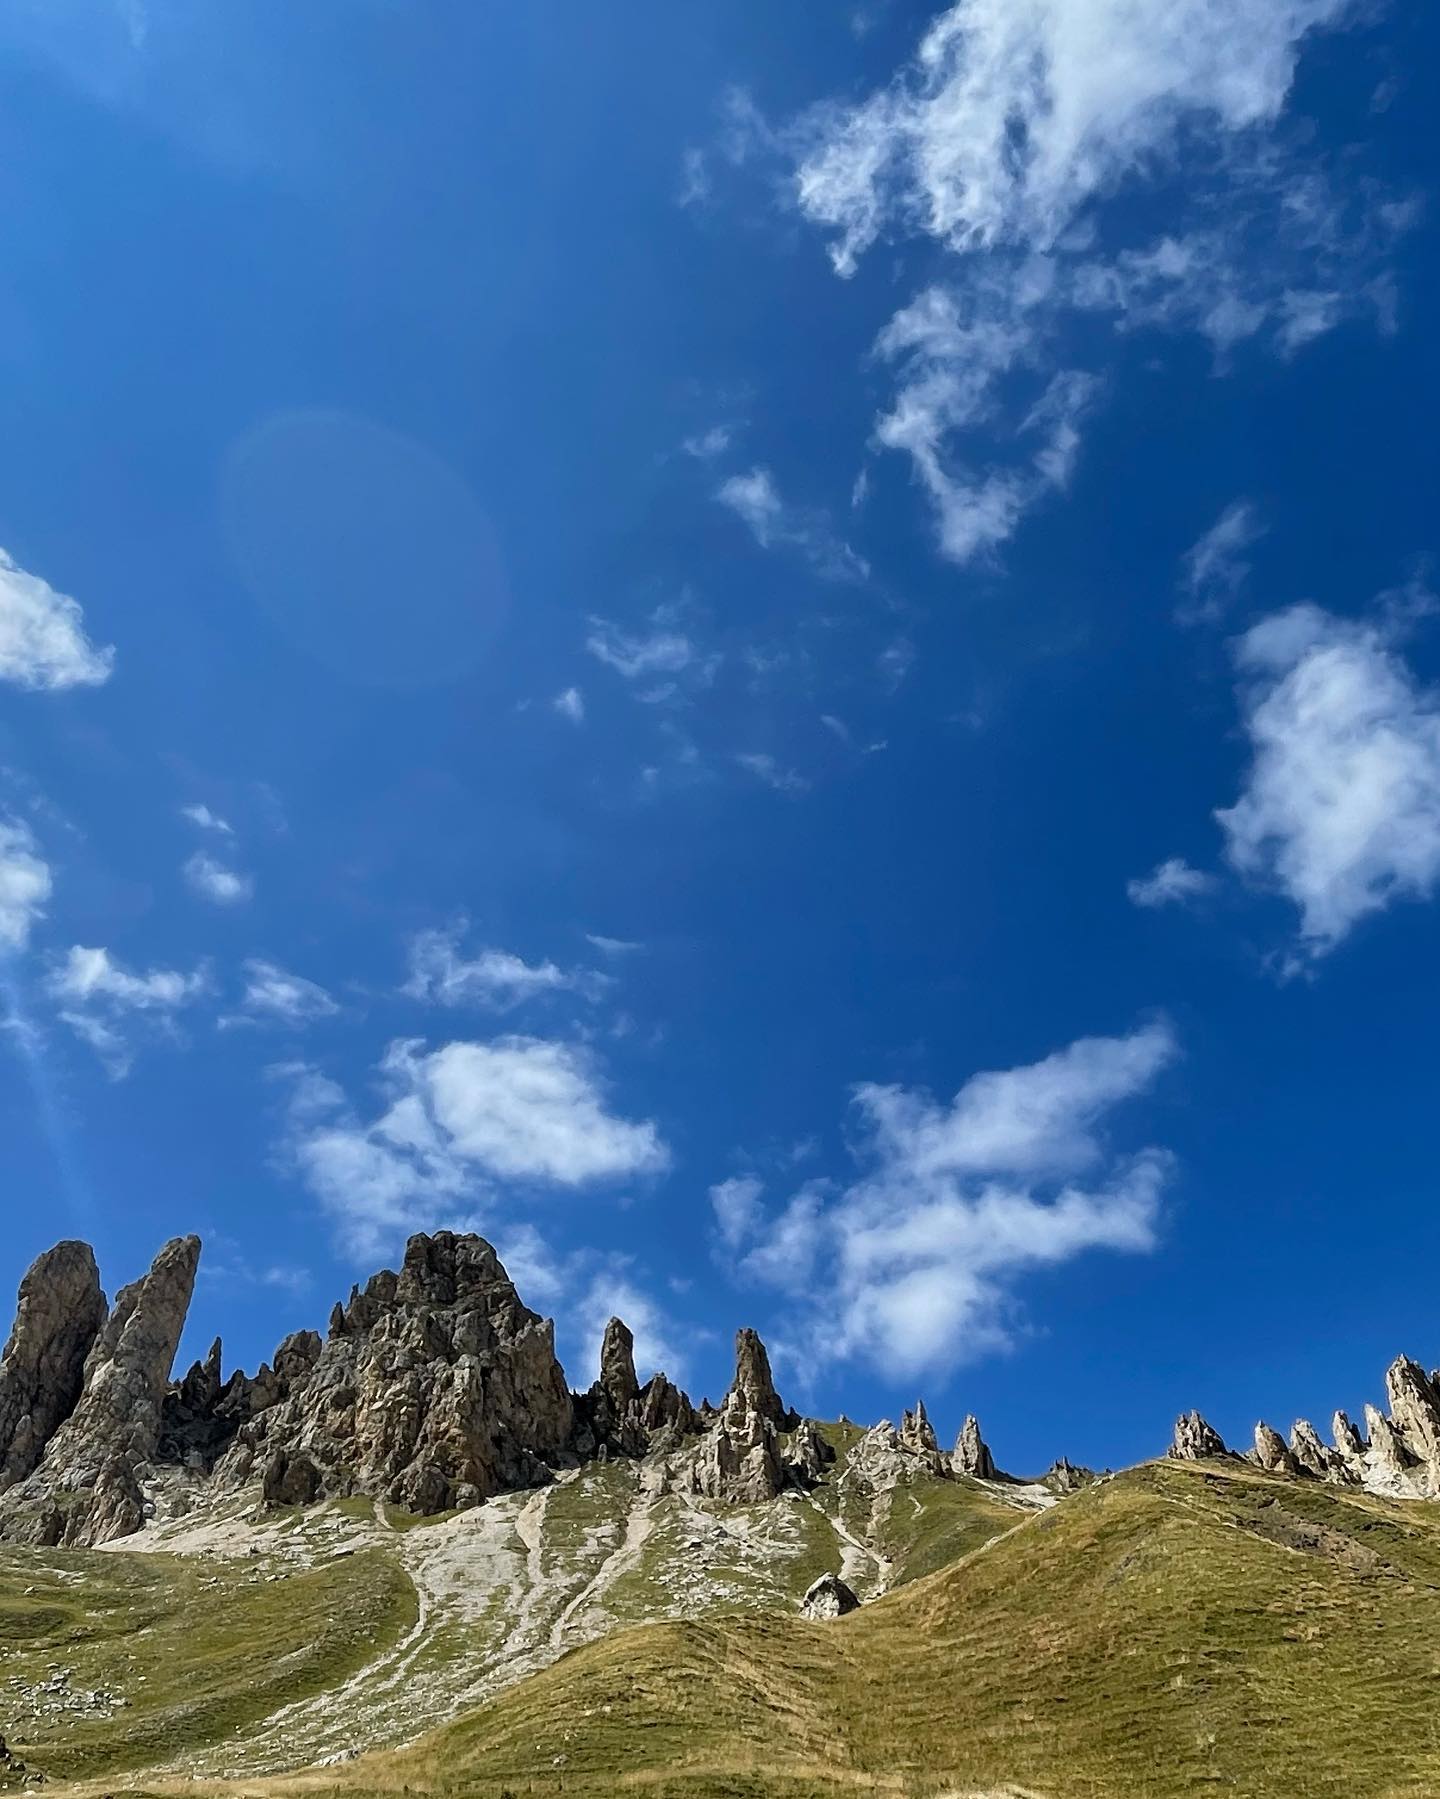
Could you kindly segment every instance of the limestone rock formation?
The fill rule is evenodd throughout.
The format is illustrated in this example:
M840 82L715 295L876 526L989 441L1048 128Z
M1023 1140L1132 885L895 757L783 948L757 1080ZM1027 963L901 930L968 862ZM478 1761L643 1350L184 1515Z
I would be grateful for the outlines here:
M1093 1470L1072 1464L1067 1458L1062 1456L1051 1467L1042 1478L1042 1484L1057 1494L1064 1495L1078 1491L1085 1486L1092 1484L1097 1478Z
M767 1351L758 1334L751 1328L742 1328L736 1334L736 1372L732 1393L743 1393L749 1409L767 1420L779 1430L792 1430L799 1419L782 1402L775 1388Z
M1228 1452L1222 1438L1206 1421L1196 1409L1176 1419L1172 1444L1168 1452L1170 1459L1190 1461L1226 1456Z
M1295 1458L1277 1431L1261 1420L1256 1424L1254 1434L1254 1460L1265 1471L1296 1476L1300 1471Z
M105 1319L106 1307L93 1254L88 1245L74 1240L61 1242L36 1260L21 1282L14 1325L0 1361L0 1491L25 1478L37 1466L54 1432L70 1416L82 1392L86 1358Z
M787 1484L787 1469L780 1441L780 1429L792 1429L799 1419L785 1407L776 1394L764 1345L753 1330L743 1329L736 1336L736 1376L717 1417L701 1438L689 1473L692 1490L706 1497L737 1504L759 1503L777 1496Z
M899 1432L900 1442L905 1449L933 1464L937 1472L941 1471L942 1462L937 1437L923 1401L918 1398L914 1411L904 1411Z
M982 1436L978 1422L974 1415L967 1415L956 1441L951 1457L952 1470L958 1475L988 1480L998 1479L998 1472L992 1455Z
M85 1360L81 1393L68 1418L53 1432L35 1469L0 1501L0 1535L37 1542L101 1543L138 1528L144 1514L140 1475L157 1453L169 1376L191 1296L200 1250L199 1238L190 1236L167 1242L144 1277L121 1290L110 1313L94 1337Z
M1367 1442L1343 1410L1336 1410L1332 1420L1332 1437L1335 1449L1347 1464L1354 1465L1361 1463L1368 1448Z
M1387 1369L1386 1386L1392 1422L1416 1460L1433 1470L1440 1470L1440 1392L1421 1366L1402 1355Z
M801 1420L786 1446L787 1467L792 1478L798 1485L808 1487L817 1484L823 1477L826 1467L835 1461L835 1451L821 1433L814 1420L806 1418Z
M216 1464L213 1478L223 1487L240 1487L263 1474L272 1489L292 1491L291 1459L277 1465L274 1458L303 1456L313 1473L302 1477L314 1497L370 1493L422 1515L475 1503L498 1491L544 1483L566 1454L574 1428L573 1402L554 1352L553 1326L523 1305L491 1246L478 1237L439 1232L410 1238L400 1273L384 1270L351 1294L324 1343L288 1339L275 1361L285 1365L288 1395L241 1422L233 1443Z
M827 1620L837 1618L859 1609L860 1601L852 1589L837 1575L828 1573L816 1579L807 1590L801 1603L802 1615L814 1620Z

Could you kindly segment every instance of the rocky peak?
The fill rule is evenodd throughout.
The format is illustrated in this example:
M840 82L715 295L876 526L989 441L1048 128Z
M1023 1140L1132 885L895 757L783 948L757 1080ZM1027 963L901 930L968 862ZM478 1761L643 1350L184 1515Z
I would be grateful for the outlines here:
M1295 1458L1277 1431L1261 1420L1256 1424L1254 1432L1254 1459L1261 1468L1269 1472L1296 1475L1299 1471Z
M106 1317L106 1306L93 1253L87 1244L70 1239L41 1254L21 1281L14 1325L0 1361L0 1490L24 1479L37 1466L52 1435L74 1409L83 1387L86 1359Z
M1440 1392L1421 1366L1402 1355L1387 1370L1386 1387L1392 1421L1416 1459L1440 1470Z
M735 1342L736 1356L736 1373L729 1397L743 1395L747 1409L766 1419L779 1430L793 1428L796 1418L782 1402L775 1387L767 1351L757 1332L747 1327L737 1331Z
M997 1479L997 1468L990 1450L983 1439L978 1422L974 1415L967 1415L957 1438L951 1457L951 1467L957 1475L988 1480Z
M1336 1410L1332 1420L1332 1438L1336 1451L1348 1461L1357 1462L1363 1457L1368 1447L1367 1443L1344 1410Z
M623 1412L638 1396L640 1390L635 1368L633 1334L619 1317L611 1317L605 1327L600 1358L599 1386L616 1412Z
M917 1399L914 1411L904 1411L899 1434L902 1445L914 1453L939 1460L939 1447L935 1432L922 1399Z
M1172 1459L1190 1461L1226 1456L1228 1452L1222 1438L1207 1422L1196 1409L1180 1416L1176 1421L1172 1443L1167 1455Z

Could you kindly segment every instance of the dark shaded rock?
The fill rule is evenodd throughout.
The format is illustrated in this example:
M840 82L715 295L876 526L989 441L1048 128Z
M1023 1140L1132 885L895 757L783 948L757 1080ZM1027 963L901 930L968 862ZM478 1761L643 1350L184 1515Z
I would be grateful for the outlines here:
M861 1602L846 1582L837 1575L828 1573L819 1577L807 1590L801 1603L803 1616L817 1621L838 1618L859 1609Z
M319 1471L304 1452L277 1448L267 1461L262 1476L262 1502L268 1509L312 1504L320 1495L322 1484Z
M107 1313L93 1253L87 1244L73 1240L61 1242L40 1256L21 1280L14 1325L0 1361L0 1490L24 1479L35 1469L54 1433L72 1414L83 1387L86 1360Z

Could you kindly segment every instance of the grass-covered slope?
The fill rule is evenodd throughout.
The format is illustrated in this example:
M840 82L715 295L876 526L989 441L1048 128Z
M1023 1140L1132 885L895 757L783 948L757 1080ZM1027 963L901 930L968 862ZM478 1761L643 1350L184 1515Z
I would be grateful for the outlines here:
M207 1562L199 1557L0 1549L0 1731L25 1762L55 1780L163 1764L181 1752L228 1740L288 1705L339 1687L414 1625L416 1592L397 1564L376 1551L350 1555L322 1567L298 1570L268 1558Z
M0 1732L49 1777L265 1776L415 1738L545 1668L569 1650L631 1624L738 1614L790 1617L815 1576L840 1569L867 1598L922 1574L1011 1527L1023 1515L996 1490L924 1474L879 1492L849 1464L859 1432L829 1426L838 1454L830 1479L814 1491L743 1509L710 1504L652 1482L653 1469L622 1461L591 1465L544 1489L504 1495L473 1510L421 1521L363 1499L260 1517L239 1503L185 1516L107 1552L0 1551Z
M1232 1463L1225 1466L1150 1465L1083 1492L953 1565L830 1625L777 1615L670 1623L622 1632L577 1651L403 1753L361 1761L306 1783L307 1793L500 1795L616 1793L765 1799L861 1790L923 1795L1016 1787L1062 1799L1158 1799L1215 1791L1289 1799L1391 1799L1440 1793L1440 1518L1433 1509L1271 1478Z

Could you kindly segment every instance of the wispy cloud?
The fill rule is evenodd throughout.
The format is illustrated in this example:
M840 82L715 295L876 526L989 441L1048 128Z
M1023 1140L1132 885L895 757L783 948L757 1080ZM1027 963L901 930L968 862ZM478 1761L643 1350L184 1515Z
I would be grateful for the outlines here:
M221 1028L266 1024L298 1027L338 1014L340 1006L325 989L315 982L290 972L271 961L253 957L244 963L245 987L237 1011L219 1019Z
M551 703L554 710L573 724L578 726L585 721L585 703L581 690L575 686L570 686L556 695Z
M487 946L468 956L461 947L469 929L468 921L460 920L446 927L421 932L412 939L409 952L409 976L402 991L411 997L450 1007L469 1006L496 1012L506 1012L540 996L571 993L591 1001L599 997L611 983L611 978L591 970L565 970L547 959L533 964L510 952Z
M1300 956L1311 961L1333 950L1360 920L1402 899L1429 899L1440 884L1440 695L1418 680L1399 652L1395 622L1356 622L1305 603L1269 616L1245 633L1235 645L1242 712L1253 760L1236 804L1217 813L1231 862L1241 874L1286 896L1300 911Z
M727 478L715 492L716 501L732 510L748 527L761 548L789 547L798 551L821 576L829 580L862 581L869 575L868 564L835 533L822 511L794 507L783 500L771 471L757 466L746 473Z
M1120 1155L1108 1142L1112 1113L1148 1092L1178 1052L1170 1029L1155 1023L1118 1038L1083 1038L1036 1064L973 1076L947 1104L913 1088L865 1085L854 1096L862 1174L847 1188L813 1180L779 1207L765 1209L754 1181L724 1182L711 1195L721 1233L743 1276L784 1291L790 1301L795 1351L819 1362L863 1358L892 1375L949 1366L1005 1344L1013 1283L1025 1269L1062 1263L1093 1249L1137 1253L1154 1247L1158 1208L1172 1160L1161 1148Z
M25 949L33 927L44 914L53 886L51 871L29 826L20 820L0 818L0 954Z
M704 685L713 677L719 658L702 650L689 630L682 625L678 609L672 607L661 607L652 616L647 629L628 631L603 618L592 617L586 647L590 654L630 682L651 681L666 677L683 677L687 682Z
M45 985L62 1021L99 1056L112 1078L123 1078L134 1062L136 1033L172 1035L175 1015L210 992L210 973L203 964L189 972L160 967L135 972L102 948L76 945L52 967Z
M0 549L0 677L27 689L52 691L103 684L112 672L115 654L113 648L95 646L86 635L81 608L76 601L19 567L7 553Z
M1171 858L1161 862L1149 875L1129 880L1126 891L1132 903L1143 908L1155 909L1174 904L1185 904L1211 893L1217 884L1214 876L1192 866L1181 858Z
M180 815L199 829L210 831L225 837L233 836L233 828L224 818L213 812L209 806L203 803L185 805L180 808Z
M1216 520L1187 551L1182 560L1183 617L1189 620L1216 618L1237 595L1250 574L1249 549L1266 534L1255 507L1245 499L1230 502Z
M788 797L798 797L810 791L812 782L797 771L779 763L775 757L765 752L736 753L734 760L738 766L771 789Z
M255 885L253 877L225 864L204 851L197 851L183 864L183 874L191 890L211 903L222 906L234 906L252 899Z
M1117 331L1200 332L1222 362L1241 341L1262 340L1287 357L1349 317L1366 316L1387 330L1394 302L1388 259L1416 209L1313 154L1291 154L1278 130L1306 34L1346 22L1350 0L959 0L937 16L896 76L857 103L821 106L780 131L750 132L750 152L790 161L798 211L827 234L835 271L846 278L879 241L919 236L954 260L879 333L876 355L899 371L894 400L876 422L876 443L906 454L934 509L941 554L959 563L994 554L1041 499L1066 483L1079 451L1083 419L1104 388L1105 368L1056 367L1056 350L1076 312L1109 316ZM1152 234L1146 209L1115 205L1122 192L1155 192L1166 185L1166 231Z

